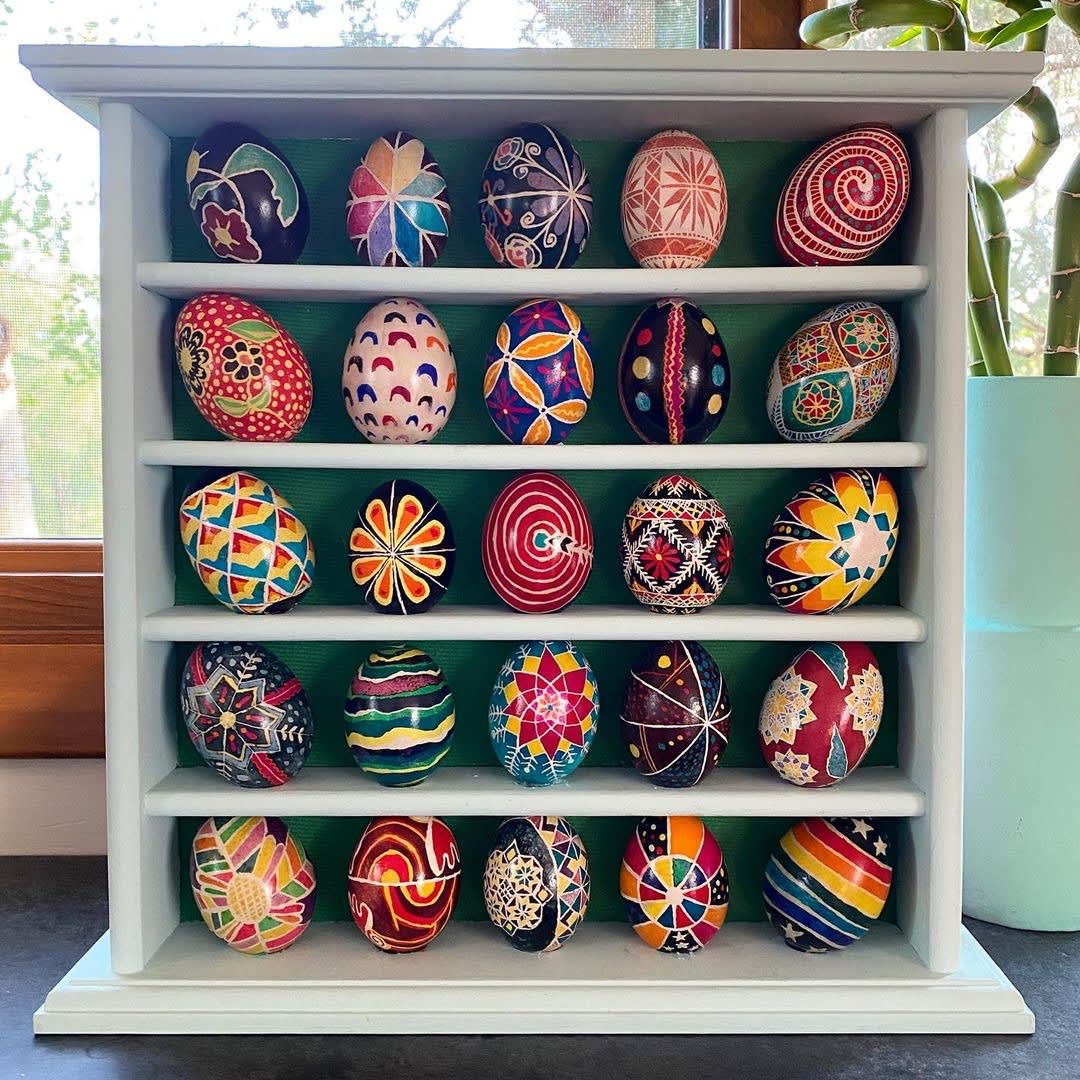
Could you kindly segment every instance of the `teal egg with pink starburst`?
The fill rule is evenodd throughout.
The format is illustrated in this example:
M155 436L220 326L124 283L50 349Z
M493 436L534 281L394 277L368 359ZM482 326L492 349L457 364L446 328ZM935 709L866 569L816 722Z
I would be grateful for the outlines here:
M579 315L567 304L551 298L527 303L515 308L499 326L494 344L487 355L484 383L485 402L493 422L507 440L520 445L561 444L584 417L593 391L594 379L590 337Z

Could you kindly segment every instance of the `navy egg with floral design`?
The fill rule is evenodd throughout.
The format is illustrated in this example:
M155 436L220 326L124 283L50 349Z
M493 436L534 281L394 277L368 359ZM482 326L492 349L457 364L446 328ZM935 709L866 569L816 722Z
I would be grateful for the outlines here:
M199 229L217 258L244 263L295 263L301 254L309 232L309 212L306 194L292 166L278 148L258 132L244 125L225 123L211 127L196 139L187 161L186 172L190 206Z
M478 204L485 242L497 264L523 268L571 267L578 259L588 239L592 213L591 187L586 169L569 139L551 126L526 122L508 133L493 150L483 173L481 194Z

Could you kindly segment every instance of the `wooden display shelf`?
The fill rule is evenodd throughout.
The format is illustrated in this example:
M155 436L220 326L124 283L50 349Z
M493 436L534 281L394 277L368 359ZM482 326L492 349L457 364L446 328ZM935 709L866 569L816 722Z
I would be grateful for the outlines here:
M683 637L692 629L695 639L706 641L759 641L798 642L816 640L825 632L831 640L878 642L919 642L926 638L925 620L901 607L861 606L825 617L792 614L775 607L716 604L692 615L655 613L636 605L573 605L551 614L523 614L500 607L439 605L420 615L382 615L362 605L306 605L302 602L283 614L255 616L231 612L218 605L177 606L146 615L141 624L146 641L245 641L255 637L263 641L384 641L388 639L522 641L533 639L632 640L643 641Z
M550 814L608 817L626 816L629 807L638 815L686 814L715 817L871 816L894 818L921 816L926 806L922 792L896 767L875 767L858 769L842 784L827 788L802 788L786 783L766 768L717 768L697 787L667 790L651 784L628 767L588 767L578 769L565 783L547 787L517 785L502 767L442 767L415 788L382 787L355 767L308 767L281 788L237 789L203 766L174 770L147 793L144 806L149 815L172 817L199 817L238 814L271 814L279 816L362 816L399 813L458 816L495 816Z

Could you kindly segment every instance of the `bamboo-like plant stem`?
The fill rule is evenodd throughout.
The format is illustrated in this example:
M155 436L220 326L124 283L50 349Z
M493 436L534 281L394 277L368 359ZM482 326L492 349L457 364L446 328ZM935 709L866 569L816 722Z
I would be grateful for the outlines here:
M1075 33L1080 35L1080 0L1052 0L1051 6L1062 23Z
M1048 35L1048 25L1025 34L1022 47L1024 51L1045 52ZM1045 6L1044 0L1001 0L1005 7L1018 15L1022 15Z
M996 293L1006 344L1011 340L1010 310L1010 277L1011 241L1003 199L992 184L973 174L972 180L984 238L987 261L993 286Z
M969 183L968 192L968 247L967 256L968 268L969 312L974 328L979 350L988 375L1007 376L1013 373L999 308L982 235L973 187Z
M922 26L936 34L938 47L947 50L965 50L967 38L964 23L955 5L944 0L859 0L813 13L803 20L799 31L803 41L812 46L836 47L845 43L853 36L865 30L892 27Z
M1010 173L993 181L993 186L1002 199L1009 199L1030 187L1043 167L1052 157L1060 142L1060 133L1056 110L1052 102L1040 88L1034 85L1013 104L1028 117L1032 124L1032 141L1030 147Z
M1080 340L1080 155L1078 155L1059 190L1055 213L1053 266L1050 277L1050 291L1042 372L1047 375L1077 375Z
M982 357L974 324L973 316L969 304L967 312L968 335L971 357L969 364L969 374L973 376L984 376L988 374Z

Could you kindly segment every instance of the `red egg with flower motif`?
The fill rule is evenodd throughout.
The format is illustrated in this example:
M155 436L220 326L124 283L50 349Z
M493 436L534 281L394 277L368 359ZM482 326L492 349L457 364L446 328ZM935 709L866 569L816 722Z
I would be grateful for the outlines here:
M245 441L289 441L297 435L307 420L313 397L311 369L298 344L281 324L256 304L232 295L211 293L194 297L183 306L176 320L174 338L177 361L184 386L196 407L211 426L229 438Z

